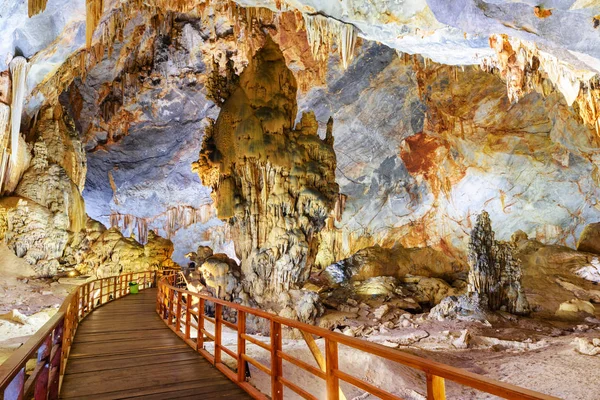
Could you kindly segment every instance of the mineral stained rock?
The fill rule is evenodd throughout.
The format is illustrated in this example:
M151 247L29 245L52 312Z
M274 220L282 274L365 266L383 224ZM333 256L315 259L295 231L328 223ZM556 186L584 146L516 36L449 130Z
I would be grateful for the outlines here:
M291 304L291 298L279 295L299 288L308 278L318 247L317 234L324 226L338 196L338 186L335 180L336 161L331 130L324 140L317 135L318 126L312 113L304 113L298 126L294 128L297 107L296 100L297 87L295 78L286 65L282 52L270 38L254 56L223 104L218 119L205 134L199 160L194 166L204 184L213 187L213 197L219 218L229 221L238 256L241 261L245 289L260 305L274 300L278 312ZM313 312L303 306L302 310L287 310L288 316L311 316Z

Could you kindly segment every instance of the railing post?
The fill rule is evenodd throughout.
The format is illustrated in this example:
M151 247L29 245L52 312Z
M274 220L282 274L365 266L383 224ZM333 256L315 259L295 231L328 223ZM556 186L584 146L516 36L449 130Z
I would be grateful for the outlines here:
M198 312L198 321L197 344L197 349L199 350L204 348L204 332L203 334L204 326L204 320L205 300L202 298L199 299Z
M270 328L271 333L270 337L271 345L271 398L274 400L283 400L283 385L279 379L282 375L282 360L278 353L282 348L281 328L281 324L272 320Z
M174 299L174 290L170 289L169 290L169 294L168 313L168 318L167 322L169 326L173 324L173 317L174 309L173 305Z
M63 346L63 337L65 333L65 319L68 317L66 312L64 318L61 322L54 330L52 344L53 342L53 348L51 352L51 356L49 376L48 398L52 400L58 399L59 393L59 386L62 367L66 355Z
M86 314L92 311L92 308L91 303L93 303L93 300L91 295L93 288L94 285L93 282L89 282L87 285L87 289L86 306Z
M428 373L426 374L427 384L427 400L446 400L445 389L445 382L444 378Z
M44 343L38 350L37 363L43 365L40 373L36 382L35 381L34 398L36 400L46 400L48 396L49 370L49 361L51 353L52 345L52 339L51 335L48 335Z
M185 328L185 339L188 340L190 339L190 331L191 315L190 310L191 312L191 297L190 293L186 293L186 307Z
M237 378L238 382L244 382L246 379L246 364L243 356L246 350L246 342L243 336L246 332L246 313L238 309L237 316Z
M222 322L221 324L222 316L222 305L215 302L215 333L214 360L215 364L221 363L221 342Z
M179 333L181 329L181 322L182 302L182 292L177 292L177 301L176 322L176 332Z
M338 347L336 342L328 338L325 338L326 364L326 376L327 398L329 400L339 400L339 380L335 373L338 368Z
M104 279L100 279L100 286L99 301L99 305L103 304L103 283Z

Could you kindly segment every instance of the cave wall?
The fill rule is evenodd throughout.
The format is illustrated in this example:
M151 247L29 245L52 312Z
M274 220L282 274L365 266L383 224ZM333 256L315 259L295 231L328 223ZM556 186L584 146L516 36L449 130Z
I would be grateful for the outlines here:
M321 127L331 114L335 120L335 149L338 160L336 176L341 192L348 195L342 221L337 223L338 231L326 233L328 244L323 246L323 265L329 263L333 253L336 259L345 258L362 248L375 244L390 246L397 241L408 247L432 246L454 256L464 257L475 215L484 209L489 212L499 239L507 241L516 230L523 230L531 237L546 243L555 243L574 247L585 224L598 221L597 132L580 118L577 106L568 106L563 95L550 85L545 94L531 92L515 103L508 99L505 83L498 75L483 71L477 67L449 67L398 54L384 46L364 42L349 70L343 72L333 57L327 79L327 85L299 94L299 110L314 110Z
M302 29L296 34L298 20L289 12L275 22L267 15L253 20L251 30L246 18L217 13L206 20L176 13L167 30L143 18L129 23L123 43L118 42L110 55L70 88L73 97L82 99L79 114L91 167L85 194L92 215L110 226L110 214L126 236L132 231L138 236L138 226L152 227L176 241L176 260L184 264L183 255L203 243L234 256L230 233L216 217L208 189L187 168L201 140L207 117L215 119L218 111L204 85L213 72L212 57L222 77L228 57L233 60L236 73L244 70L248 58L263 44L267 33L282 47L286 62L299 82L297 124L302 112L313 110L319 123L319 132L323 138L329 115L334 117L335 148L338 164L335 177L346 197L343 219L335 224L339 229L324 229L316 263L322 267L376 243L389 247L398 242L406 247L432 246L453 257L464 258L473 216L486 208L495 226L498 238L505 241L518 229L544 242L573 246L585 224L597 221L595 132L578 117L577 104L568 107L562 94L547 83L545 93L530 92L516 102L509 100L503 75L473 67L447 67L420 58L400 54L386 46L367 41L357 44L354 59L345 71L338 52L332 53L323 65L313 58ZM167 233L165 229L176 206L190 209L194 215L201 209L200 221ZM242 29L252 39L240 45L235 39ZM137 47L130 43L134 31L143 39ZM147 147L146 138L157 145ZM87 120L101 121L88 126Z

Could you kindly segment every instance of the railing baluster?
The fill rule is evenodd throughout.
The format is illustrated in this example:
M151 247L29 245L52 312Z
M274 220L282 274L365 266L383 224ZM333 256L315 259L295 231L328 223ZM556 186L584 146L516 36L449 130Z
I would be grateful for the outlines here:
M246 342L243 336L246 332L246 314L244 311L238 310L237 317L237 357L237 381L241 383L246 381L246 367L245 360L242 358L246 351Z
M339 380L335 374L335 371L339 368L338 361L338 347L337 342L325 337L326 366L326 376L327 398L329 400L339 400Z
M191 297L190 293L186 293L186 303L185 330L185 339L188 340L190 339L190 332L191 312L190 314L191 308Z
M100 305L103 304L103 285L104 279L101 279L100 282L100 288L99 299L99 303ZM94 307L96 306L95 304Z
M214 360L215 364L221 363L221 344L222 322L221 324L222 316L222 305L215 302L215 321L214 334L215 338L214 353Z
M117 276L115 276L113 280L113 300L116 300L117 289Z
M180 332L181 330L181 323L182 303L182 292L178 291L177 294L177 301L176 322L176 332Z
M204 348L204 332L203 334L204 326L204 320L205 300L202 298L200 298L198 308L199 312L198 313L199 317L198 318L198 322L197 345L197 349L199 350Z
M168 325L172 325L173 323L173 317L174 309L173 305L174 299L174 293L175 293L173 289L170 289L169 292L168 314Z
M445 379L435 375L428 373L426 374L427 386L427 400L446 400L445 391Z
M283 385L279 379L282 374L282 358L276 353L282 349L281 324L272 320L270 326L271 356L271 396L273 400L279 400L283 399Z
M23 367L13 379L4 391L4 400L22 400L24 395L25 375L25 367Z

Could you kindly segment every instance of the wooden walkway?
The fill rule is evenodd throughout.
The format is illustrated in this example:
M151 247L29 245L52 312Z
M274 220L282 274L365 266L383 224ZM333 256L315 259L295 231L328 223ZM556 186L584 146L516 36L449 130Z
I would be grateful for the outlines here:
M127 398L160 399L250 399L249 395L215 368L169 329L155 312L157 289L147 289L135 295L130 295L101 307L84 319L77 330L69 358L61 391L61 399L123 399Z

